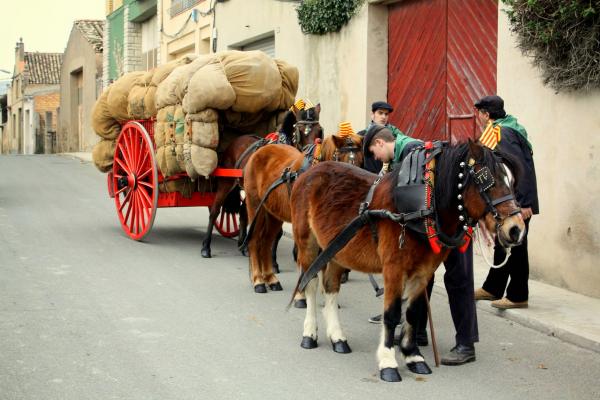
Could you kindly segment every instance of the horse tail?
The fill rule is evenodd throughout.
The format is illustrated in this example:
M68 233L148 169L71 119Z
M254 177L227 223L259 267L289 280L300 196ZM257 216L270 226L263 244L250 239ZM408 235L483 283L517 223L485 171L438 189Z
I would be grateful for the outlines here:
M301 282L304 275L304 274L303 270L300 270L300 273L295 287L293 291L292 290L292 295L290 301L286 307L286 311L290 311L289 310L294 302L294 300L296 296L299 292L299 287Z
M228 193L223 204L223 211L230 214L239 213L241 208L240 193L240 188L239 184L235 184L233 188Z

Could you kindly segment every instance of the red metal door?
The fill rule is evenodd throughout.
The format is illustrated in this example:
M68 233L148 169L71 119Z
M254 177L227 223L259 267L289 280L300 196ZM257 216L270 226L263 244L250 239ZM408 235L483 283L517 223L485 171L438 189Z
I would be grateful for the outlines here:
M476 137L481 127L474 129L473 103L482 96L496 92L497 25L498 0L409 0L396 3L389 7L389 17L388 100L397 110L391 114L391 122L404 132L418 138L462 141L469 137ZM471 118L464 117L471 114Z

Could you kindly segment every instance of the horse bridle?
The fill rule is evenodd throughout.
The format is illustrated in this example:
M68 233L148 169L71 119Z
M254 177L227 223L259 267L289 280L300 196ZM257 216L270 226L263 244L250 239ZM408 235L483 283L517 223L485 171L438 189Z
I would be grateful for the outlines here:
M306 138L312 130L314 125L319 125L318 117L315 110L312 108L305 110L306 114L305 119L297 121L293 126L295 128L292 140L293 143L296 147L300 142L302 133ZM301 133L298 125L304 125L304 131Z
M346 146L340 148L336 148L333 154L333 161L340 161L341 154L350 153L348 163L355 166L356 153L357 153L363 150L355 144L350 137L346 137L345 142Z
M506 216L502 217L496 206L507 201L515 200L514 194L511 187L511 193L496 199L490 197L489 191L495 184L495 180L490 170L487 166L483 166L476 171L474 167L482 165L470 157L468 163L462 162L459 165L463 172L468 166L467 174L460 172L457 177L462 180L458 185L459 190L465 188L469 177L472 177L478 188L480 195L486 204L486 211L491 213L496 223L497 231L503 224L505 219L520 213L521 209L518 207ZM466 216L466 210L462 203L462 194L458 195L459 204L458 209L461 213L458 220L468 222L463 226L466 231L467 225L471 225L470 218Z

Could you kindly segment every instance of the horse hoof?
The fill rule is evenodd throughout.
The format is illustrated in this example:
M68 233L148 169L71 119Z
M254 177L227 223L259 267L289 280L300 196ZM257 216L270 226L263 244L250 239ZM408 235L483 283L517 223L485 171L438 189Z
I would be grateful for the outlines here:
M385 368L381 370L380 371L380 379L387 382L399 382L402 380L397 368Z
M270 284L269 287L271 291L282 291L283 289L281 284L279 283L281 282L275 282L277 283Z
M307 308L306 300L304 299L294 300L294 307L296 308L303 309Z
M413 362L407 364L407 368L412 372L416 374L420 374L427 375L432 373L432 371L425 362Z
M317 341L314 339L313 338L304 336L301 343L301 347L305 349L312 349L318 347Z
M263 283L261 284L255 285L254 288L255 293L267 293L266 285Z
M342 284L347 283L347 282L349 278L349 272L344 272L341 276L340 283Z
M351 353L352 351L347 342L347 341L340 340L336 342L332 342L333 351L337 353L346 354Z
M273 264L273 272L277 274L281 273L280 272L280 269L278 264Z
M201 252L201 256L204 258L212 258L211 255L211 251L212 250L203 248Z
M243 256L247 257L249 254L247 248L243 248L245 249L241 249L240 251Z

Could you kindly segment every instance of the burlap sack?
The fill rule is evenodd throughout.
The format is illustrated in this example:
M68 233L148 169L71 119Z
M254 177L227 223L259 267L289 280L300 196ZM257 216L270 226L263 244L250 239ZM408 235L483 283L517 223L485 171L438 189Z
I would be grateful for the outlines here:
M102 139L93 147L92 154L92 158L94 163L98 170L104 173L108 172L112 169L114 158L114 154L116 146L116 140L110 140Z
M186 120L196 121L203 122L217 122L219 116L216 110L208 108L206 109L194 114L188 113L186 115Z
M230 108L235 102L235 94L234 90L228 81L222 65L217 59L213 60L195 72L188 84L188 91L183 100L183 109L186 114L197 113L207 108L211 108L223 110Z
M181 105L176 105L174 115L175 127L174 138L176 146L177 161L178 161L180 171L185 171L185 164L183 150L183 145L185 141L185 116L182 109Z
M190 133L186 131L186 139L183 145L183 155L184 159L185 171L192 181L195 181L199 176L195 169L192 161L191 152L192 145Z
M96 134L105 139L112 140L116 139L120 133L121 127L117 120L114 119L108 108L107 99L112 86L109 86L102 94L95 104L92 113L92 127Z
M189 198L192 196L193 190L195 186L191 180L186 178L174 180L164 182L158 185L160 192L180 192L184 197Z
M123 122L134 118L128 114L128 96L133 86L134 81L145 73L141 71L134 71L124 75L111 85L111 89L108 95L107 102L108 108L111 114L117 121Z
M194 60L198 56L190 54L191 55L186 55L176 60L171 61L165 64L158 66L154 71L151 82L151 86L158 86L173 70L179 66L188 64Z
M145 114L151 117L156 115L157 111L155 102L155 98L157 87L153 86L149 86L151 87L148 87L146 93L144 97L144 109L148 112Z
M191 136L191 143L196 145L213 149L217 148L219 141L219 133L218 124L215 122L208 122L193 121L186 118L186 135Z
M214 170L217 166L218 159L217 158L217 152L211 149L206 148L191 144L191 157L194 168L200 176L208 177Z
M178 66L158 85L155 97L156 105L157 108L161 108L168 105L181 104L182 101L188 89L188 84L193 74L213 59L214 55L204 55L198 57L192 62L188 64Z
M281 94L279 99L279 103L277 109L282 110L288 110L294 102L297 93L299 82L299 72L297 68L282 60L274 59L280 73L282 80Z
M229 51L218 54L222 63L227 79L235 91L236 99L232 107L233 111L255 113L266 108L281 96L282 79L276 64L268 55L261 51L250 51L246 52L238 51Z

